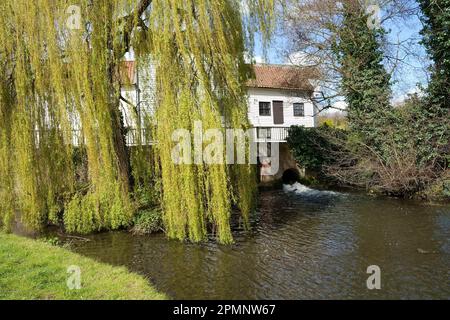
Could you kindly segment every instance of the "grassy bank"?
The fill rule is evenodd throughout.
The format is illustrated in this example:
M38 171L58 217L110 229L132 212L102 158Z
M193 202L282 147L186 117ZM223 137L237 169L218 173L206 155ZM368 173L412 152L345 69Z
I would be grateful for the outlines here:
M138 275L129 272L126 268L110 266L76 254L58 247L13 235L0 234L0 299L165 299L166 297L151 287L146 279ZM67 272L68 266L79 266L81 273L81 289L69 290L67 281L71 274Z

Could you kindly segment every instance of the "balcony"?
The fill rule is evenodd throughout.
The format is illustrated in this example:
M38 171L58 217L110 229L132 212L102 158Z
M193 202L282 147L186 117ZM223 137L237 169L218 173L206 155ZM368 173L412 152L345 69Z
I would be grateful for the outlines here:
M142 145L144 146L153 145L154 141L151 136L151 130L145 128L139 129L141 130L134 128L128 128L127 131L126 136L125 134L126 145L130 147Z
M288 127L258 127L254 128L256 132L256 139L255 141L259 143L266 142L274 142L283 143L287 142L287 139L289 135L290 128Z
M254 127L249 131L255 143L283 143L287 142L287 138L289 137L290 127ZM130 147L141 145L147 146L155 144L155 142L151 136L151 130L143 128L142 129L132 128L127 128L125 138L126 145ZM71 145L78 147L86 142L82 134L81 130L72 130ZM35 130L36 143L39 143L42 134L39 130Z

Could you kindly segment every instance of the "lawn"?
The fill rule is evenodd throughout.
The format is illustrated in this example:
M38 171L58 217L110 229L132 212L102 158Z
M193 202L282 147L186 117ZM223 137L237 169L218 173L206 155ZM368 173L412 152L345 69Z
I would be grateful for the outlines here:
M166 299L165 295L156 291L144 277L132 273L123 267L115 267L95 261L71 252L65 249L37 241L16 236L0 233L0 299L99 299L147 299L151 300L158 299ZM81 288L70 290L67 283L69 278L76 275L68 272L69 266L76 266L80 269ZM69 284L78 283L70 280Z

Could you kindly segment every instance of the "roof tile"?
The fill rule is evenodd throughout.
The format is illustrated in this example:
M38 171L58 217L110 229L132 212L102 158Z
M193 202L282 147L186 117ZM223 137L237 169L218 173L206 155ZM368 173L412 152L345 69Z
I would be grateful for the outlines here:
M309 81L313 79L317 79L318 75L318 70L314 67L300 67L285 65L257 64L253 66L255 78L251 79L247 82L247 87L256 88L268 88L290 90L313 91L314 87ZM136 83L136 69L134 61L123 61L120 70L120 79L127 85L132 85Z
M314 87L309 80L318 78L318 70L314 67L301 67L282 65L256 64L254 67L255 78L248 81L247 86L254 88L269 88L291 90L296 90L313 91Z

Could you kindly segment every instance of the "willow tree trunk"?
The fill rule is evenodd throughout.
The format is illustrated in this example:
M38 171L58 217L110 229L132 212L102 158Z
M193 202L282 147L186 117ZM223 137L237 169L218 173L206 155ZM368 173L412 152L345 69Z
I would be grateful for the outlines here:
M128 192L130 188L130 179L131 173L129 152L127 148L126 141L126 130L124 126L123 118L121 112L119 108L120 102L116 99L114 103L111 107L111 124L114 144L115 152L117 159L119 171L119 175L123 182L123 186L124 186Z

